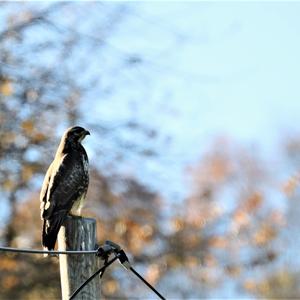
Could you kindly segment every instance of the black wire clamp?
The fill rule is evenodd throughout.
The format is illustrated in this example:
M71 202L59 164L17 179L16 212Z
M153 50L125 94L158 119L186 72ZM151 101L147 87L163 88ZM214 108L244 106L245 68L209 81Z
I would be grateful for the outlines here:
M98 270L91 276L70 296L69 300L72 300L89 282L99 274L101 279L107 267L111 265L117 258L124 268L131 271L135 275L146 285L162 300L167 300L148 282L132 267L126 254L122 248L116 243L110 241L106 241L104 245L99 247L96 252L96 255L105 261L104 266ZM107 260L111 254L115 254L115 257L109 261Z

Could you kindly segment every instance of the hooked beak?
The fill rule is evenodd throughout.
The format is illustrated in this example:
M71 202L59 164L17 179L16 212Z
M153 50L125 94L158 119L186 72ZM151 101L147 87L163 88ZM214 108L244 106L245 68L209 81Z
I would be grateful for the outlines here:
M88 135L90 135L90 132L86 130L81 134L81 135L79 139L77 140L80 142L82 142L84 138Z

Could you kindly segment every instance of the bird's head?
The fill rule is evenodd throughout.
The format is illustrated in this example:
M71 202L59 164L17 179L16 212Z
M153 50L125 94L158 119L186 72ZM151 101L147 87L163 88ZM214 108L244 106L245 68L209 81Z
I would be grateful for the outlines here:
M76 126L69 128L65 133L65 139L70 142L73 143L80 142L84 139L86 135L90 135L90 132L86 130L82 127L78 126Z

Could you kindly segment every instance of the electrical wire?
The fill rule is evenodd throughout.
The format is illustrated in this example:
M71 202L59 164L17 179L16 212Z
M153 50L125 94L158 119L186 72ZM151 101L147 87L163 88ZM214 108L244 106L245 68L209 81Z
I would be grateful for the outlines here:
M103 272L104 274L105 269L110 265L116 260L119 258L117 254L115 257L106 263L103 267L98 270L83 283L80 287L76 289L70 297L69 300L70 300L74 299L76 295L78 295L79 292L93 279L100 273Z
M45 250L29 249L25 249L8 247L0 247L0 251L5 252L24 253L29 254L44 254L55 255L62 254L71 255L90 254L94 254L94 256L97 252L97 250L92 250L74 251L76 250L59 251L53 250L49 251Z
M93 254L103 258L107 254L114 250L116 256L109 261L105 263L105 265L98 270L92 275L76 289L70 297L69 300L73 300L83 288L100 273L102 278L102 276L107 267L111 265L115 260L119 259L120 263L128 270L132 272L146 285L162 300L166 300L158 291L137 272L130 264L127 256L123 250L116 244L110 241L106 241L106 246L109 246L109 248L100 247L96 250L76 251L54 251L56 250L51 251L32 249L27 249L7 247L0 247L0 251L4 252L8 252L28 254L48 254L52 255L63 254L69 255L76 254L74 255L87 254Z
M167 300L148 282L132 267L126 254L124 251L125 250L120 249L117 253L118 253L120 262L125 268L126 269L131 271L146 285L161 299L163 300Z
M165 300L167 299L161 295L156 289L141 276L133 267L128 268L145 284L146 284L160 299Z

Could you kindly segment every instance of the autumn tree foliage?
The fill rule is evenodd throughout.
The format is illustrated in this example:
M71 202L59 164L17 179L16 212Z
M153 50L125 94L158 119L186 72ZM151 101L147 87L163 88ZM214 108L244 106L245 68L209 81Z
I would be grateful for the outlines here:
M265 269L275 261L278 254L272 245L284 223L283 215L269 206L264 182L268 181L268 172L263 167L262 162L246 148L242 148L231 140L218 139L203 154L199 162L188 171L191 179L192 191L182 203L175 208L170 218L160 214L165 201L158 195L131 178L120 178L119 184L127 188L114 192L108 179L95 170L91 172L92 178L85 213L97 219L99 241L110 239L122 245L132 256L136 264L144 269L146 278L153 284L161 285L161 289L170 296L178 295L202 297L209 294L210 290L228 280L234 280L239 287L250 293L260 292L259 282L251 280L253 272L260 269ZM40 242L40 221L37 217L39 210L37 204L37 194L32 194L26 202L18 206L16 217L11 222L17 233L13 243L20 247L38 247ZM130 297L130 293L145 295L143 288L139 286L128 290L130 283L122 271L114 268L103 281L103 291L106 296ZM187 286L173 286L170 294L168 278L177 278L182 276L187 282ZM3 273L3 285L9 273L14 283L13 287L23 283L18 274L11 274L9 268ZM27 268L32 268L32 272L39 272L40 265L33 262L37 260L27 262ZM39 285L45 285L44 278L40 278L32 289L39 293ZM58 271L53 268L52 278L54 279ZM59 285L52 293L59 295ZM17 259L13 258L12 263Z
M198 294L189 286L185 292L188 297L209 295L209 290L213 287L219 286L229 281L234 281L239 288L244 289L245 293L252 292L248 285L248 280L258 270L267 269L276 259L278 254L273 244L284 223L284 215L280 210L274 208L268 196L268 192L272 177L262 160L247 147L243 147L228 138L218 138L202 154L199 162L192 166L189 171L191 180L192 191L183 204L177 207L173 217L169 221L171 232L168 236L167 264L173 267L179 273L191 279L195 284L202 283ZM182 289L180 285L178 292Z
M106 40L122 19L124 5L105 5L94 3L85 4L59 3L50 3L39 5L2 2L0 6L3 15L1 21L3 25L0 32L0 181L2 201L8 211L9 218L3 217L4 221L1 225L6 227L0 236L3 242L9 245L14 238L15 234L14 229L8 224L16 212L17 203L41 180L47 166L53 157L58 141L57 131L61 132L66 128L79 122L86 124L94 134L95 140L105 137L114 138L114 155L119 157L124 147L122 139L114 132L115 128L124 128L130 130L131 126L126 123L109 125L104 122L92 122L83 119L82 108L82 99L87 93L95 92L99 98L115 88L113 82L108 87L99 82L100 78L106 81L111 81L109 69L104 67L103 62L96 79L87 71L91 66L96 67L95 62L100 62L102 56L108 55L109 51L106 44ZM87 31L77 31L80 29L73 26L72 20L79 18L101 8L103 15L91 24L86 20L80 23ZM114 62L130 60L130 55L124 55ZM68 20L58 17L65 14L69 15ZM131 63L125 63L122 69L126 69ZM140 125L135 121L135 130ZM99 37L99 29L104 33Z
M283 186L279 184L268 164L259 154L258 150L225 137L213 139L206 148L199 149L199 160L190 165L185 174L188 187L187 195L182 201L175 204L130 175L106 171L118 169L120 161L130 153L135 152L147 159L156 155L149 145L139 147L122 139L123 133L115 128L145 135L150 143L159 133L140 124L133 118L120 124L97 123L84 119L82 112L84 96L93 91L98 97L115 92L116 76L121 69L143 64L142 56L124 53L110 46L107 41L126 14L127 9L125 5L77 4L60 2L36 7L22 3L23 10L14 11L16 4L0 3L0 9L6 12L0 34L0 186L1 204L8 213L1 215L0 228L0 245L33 248L40 248L39 190L43 176L57 146L59 137L56 133L75 122L86 122L91 128L92 133L100 142L94 151L102 160L91 166L91 180L84 214L97 219L99 244L108 239L120 244L149 281L157 286L167 298L195 298L208 297L221 286L229 282L246 295L273 297L290 295L282 290L294 289L299 280L298 271L281 270L274 272L274 267L282 254L278 248L287 221L282 211L273 204L273 194L279 193L285 197L294 194L298 186L297 168ZM8 255L0 254L0 283L1 297L5 299L51 299L60 297L58 260L45 260L38 256ZM114 297L130 298L134 295L143 298L152 295L115 265L105 275L102 282L103 293L107 298ZM97 5L105 12L91 25L83 16L92 12ZM289 143L284 156L296 158L298 152L299 142ZM103 62L116 63L112 58L99 60L91 58L108 58L111 51L117 54L118 62L113 68ZM97 78L89 77L87 71L91 66L100 68ZM85 31L81 31L69 22L82 18ZM73 17L55 23L61 10ZM112 140L113 150L99 149L107 140ZM105 169L101 163L109 156L113 157ZM294 213L294 231L297 226L297 217ZM43 38L37 38L37 32L43 32ZM269 288L276 285L277 290ZM296 297L299 293L290 294Z
M277 267L260 280L255 280L249 281L249 286L255 295L270 299L289 299L298 299L300 294L299 285L300 280L298 256L299 248L299 219L300 209L298 204L300 195L300 164L299 156L300 146L299 132L290 132L282 137L282 153L284 157L285 169L284 175L281 184L281 188L282 192L285 197L287 206L285 213L285 225L281 231L276 245L279 255L278 260L282 263L278 263Z
M3 15L0 37L0 188L2 211L0 226L0 245L23 247L40 247L40 219L38 194L43 176L52 158L59 141L58 132L78 122L87 123L95 138L105 140L109 132L115 148L114 153L117 157L128 148L113 129L139 130L139 125L136 121L119 124L96 123L84 121L81 112L82 97L88 92L98 91L97 98L114 89L114 82L110 83L108 87L99 82L99 78L109 82L108 74L116 80L116 72L112 76L110 70L104 67L103 60L99 58L108 55L106 40L112 33L114 28L122 20L124 5L105 5L94 3L79 5L63 2L36 6L31 4L5 3L0 4ZM123 191L117 196L113 194L111 185L116 182L116 178L111 178L95 169L91 173L91 181L97 191L90 189L91 198L89 215L99 217L99 240L112 239L123 244L128 244L134 254L141 253L142 242L148 242L156 230L157 216L151 214L156 202L156 195L133 178L122 178L117 184ZM54 260L46 262L37 258L9 255L0 261L0 284L5 298L38 299L47 297L60 298L57 262ZM82 31L72 25L72 15L76 20L100 7L103 16L90 26L87 19L80 24L86 28ZM113 63L122 63L121 71L142 60L120 52L119 59ZM86 71L92 64L95 68L95 60L102 64L97 78L91 78ZM62 11L69 16L68 20L60 17L60 22L55 22ZM108 280L108 292L114 293L112 281ZM142 128L145 134L154 136L152 129ZM50 272L39 277L42 268L46 268ZM138 148L141 154L149 155L149 151ZM134 241L136 232L140 238L139 243ZM109 163L112 169L117 162ZM146 199L142 205L140 198ZM81 57L82 53L86 53L85 58ZM135 227L135 231L128 230ZM92 60L91 55L97 58ZM107 235L103 234L104 229Z

